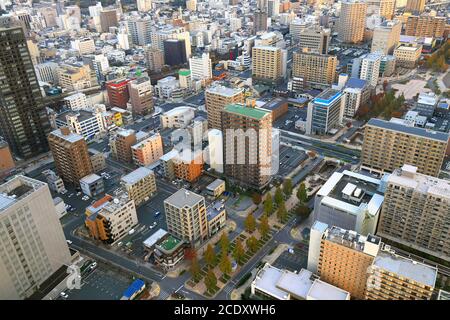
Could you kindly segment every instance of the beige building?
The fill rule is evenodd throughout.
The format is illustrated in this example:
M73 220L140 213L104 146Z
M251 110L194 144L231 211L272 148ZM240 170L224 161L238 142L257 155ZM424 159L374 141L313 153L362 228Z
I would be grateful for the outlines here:
M371 119L367 124L365 128L364 139L361 156L361 168L367 170L381 174L387 172L392 172L396 169L401 167L405 164L410 164L418 167L418 172L424 174L434 176L438 176L444 159L448 143L449 135L441 132L433 132L422 128L412 127L402 124L376 119Z
M320 245L320 251L318 261L318 274L322 280L349 292L352 298L359 299L364 299L367 280L367 270L372 264L378 252L380 244L380 239L375 236L369 235L365 237L353 231L346 230L338 227L330 227L324 233Z
M130 99L129 102L131 105L133 114L146 115L150 114L154 111L154 107L152 87L151 82L149 77L144 76L128 82L128 90Z
M225 105L222 115L223 149L224 161L224 171L226 176L235 181L253 188L260 189L268 185L271 179L272 169L272 116L271 112L264 109L236 104Z
M207 112L208 122L208 128L221 129L221 112L227 104L244 103L245 98L243 90L239 89L231 88L219 85L215 85L208 88L205 93L205 104Z
M95 75L88 65L79 66L65 65L60 65L57 69L57 76L59 85L64 89L66 89L69 91L74 91L89 88L97 84L94 79Z
M407 0L407 2L405 10L408 12L420 13L424 11L425 7L426 0Z
M443 37L446 27L446 17L427 16L423 15L421 16L409 16L407 19L405 29L405 34L409 36L424 37Z
M89 153L90 159L92 166L93 172L98 172L102 171L106 169L106 159L104 154L94 149L89 149Z
M450 227L448 220L450 209L450 182L445 180L418 173L416 167L404 164L402 168L394 171L387 180L387 187L385 193L385 200L379 221L377 234L387 239L440 258L450 262Z
M134 130L130 129L127 130L123 129L118 131L115 135L110 137L109 143L111 148L111 153L116 160L122 161L130 164L133 160L132 146L137 143L136 134Z
M149 70L155 72L160 72L162 69L164 65L164 51L158 48L154 48L149 46L145 48L145 50L146 64Z
M437 268L399 256L392 252L385 250L381 250L368 270L369 275L367 283L366 299L371 300L430 300L434 289L437 276Z
M338 37L339 40L345 43L358 43L364 41L364 36L366 24L367 2L360 0L346 0L341 2L341 9L338 23L337 27Z
M0 186L0 300L9 300L24 299L29 297L38 290L41 285L61 267L70 265L71 257L62 228L57 215L52 197L46 183L23 176L17 176Z
M85 223L89 231L91 237L95 239L100 240L108 244L114 244L122 238L127 235L132 228L137 225L138 221L135 204L133 200L130 199L127 193L122 190L116 192L114 196L107 195L86 208L86 218Z
M164 201L164 206L168 231L177 237L189 243L195 247L202 243L208 236L208 225L205 201L204 197L182 188Z
M318 53L302 52L294 52L293 57L293 69L292 74L294 81L294 89L300 89L308 87L328 87L335 81L336 73L336 69L338 62L336 56L317 54Z
M396 0L379 0L379 15L382 17L386 18L387 20L391 20L394 16L396 5Z
M136 206L138 206L149 199L156 194L157 190L156 181L153 171L144 167L139 167L139 168L126 175L121 178L121 184L125 191L126 190L130 199L134 200Z
M330 41L331 37L331 29L326 29L322 27L314 25L307 28L302 29L298 36L298 46L300 50L307 49L311 52L322 54L327 54Z
M71 45L73 49L79 51L80 55L82 55L91 54L95 52L95 43L93 39L91 38L80 38L82 39L77 39L73 41L72 41Z
M100 12L100 24L101 28L100 32L104 33L109 32L109 28L112 27L117 27L118 25L117 10L115 9L105 9Z
M393 21L387 21L383 22L380 26L375 27L372 40L371 52L379 52L385 55L392 54L394 50L397 46L400 40L400 36L402 27L401 21L395 20Z
M50 133L48 137L49 145L52 152L57 172L64 182L78 185L80 179L94 172L93 170L88 151L86 142L82 136L75 133L72 133L68 127L63 127Z
M283 70L287 67L285 65L286 63L282 48L267 46L256 46L252 48L252 76L254 80L264 82L271 83L275 83L281 80L285 73Z
M132 155L134 163L138 166L147 166L152 164L159 160L163 155L163 143L161 135L157 133L136 144L131 147Z

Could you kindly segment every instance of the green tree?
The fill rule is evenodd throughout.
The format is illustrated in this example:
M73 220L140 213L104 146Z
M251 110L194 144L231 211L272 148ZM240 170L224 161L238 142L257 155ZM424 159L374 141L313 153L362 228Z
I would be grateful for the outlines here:
M269 216L273 213L273 204L272 195L269 193L267 193L266 198L264 202L264 213Z
M228 236L226 233L227 232L223 232L220 239L220 243L221 249L223 254L228 254L229 247L230 243Z
M305 219L309 217L311 211L307 206L303 205L299 206L295 211L297 215L302 218Z
M231 262L227 254L222 254L221 259L219 266L219 267L223 274L228 275L231 273L232 269Z
M274 199L276 204L279 206L283 200L284 200L282 191L280 187L278 186L275 193Z
M262 218L261 216L261 220L259 226L259 231L262 237L266 237L269 232L270 228L268 221L268 218L266 214L263 214Z
M250 232L248 233L253 233L255 231L256 227L256 222L254 217L251 212L250 212L246 218L245 223L244 221L246 231Z
M257 205L259 205L261 203L262 199L261 195L259 193L255 192L252 195L252 199L254 204Z
M214 264L216 260L216 255L214 250L211 244L208 244L208 245L204 253L204 258L206 263L210 266L214 265Z
M299 187L297 191L297 198L299 199L300 203L304 204L307 200L307 193L305 184L302 182Z
M292 180L288 178L289 179L285 179L283 183L283 191L286 196L290 196L292 193L293 189L292 184Z
M199 280L200 276L200 272L201 272L199 263L197 258L193 258L191 261L190 268L190 272L194 280Z
M233 257L236 261L239 265L240 264L245 254L245 251L241 240L239 239L237 239L233 253Z
M208 291L211 292L216 288L217 284L217 279L212 269L210 269L205 277L204 282L205 285Z
M287 216L287 211L284 202L279 206L279 207L277 211L277 217L279 221L280 222L284 222L286 220Z
M257 250L258 240L253 236L252 236L246 240L246 245L249 251L254 252Z

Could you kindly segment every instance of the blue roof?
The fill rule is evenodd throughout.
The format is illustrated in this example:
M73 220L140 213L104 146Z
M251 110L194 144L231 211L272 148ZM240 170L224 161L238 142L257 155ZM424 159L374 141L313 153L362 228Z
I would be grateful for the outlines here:
M145 285L144 281L140 279L136 279L126 290L123 295L123 296L127 298L131 298L134 294L142 289Z
M417 127L413 127L398 123L383 120L374 118L371 118L367 124L370 125L394 131L398 131L403 133L408 134L424 137L429 139L438 140L445 142L447 142L449 138L449 134L435 131L429 130L422 128Z
M342 92L331 89L329 89L325 91L313 100L313 103L316 104L323 105L327 106L333 103L334 101L342 96Z
M361 89L365 87L367 83L367 81L362 79L356 78L350 78L347 82L346 87L353 88L357 88Z

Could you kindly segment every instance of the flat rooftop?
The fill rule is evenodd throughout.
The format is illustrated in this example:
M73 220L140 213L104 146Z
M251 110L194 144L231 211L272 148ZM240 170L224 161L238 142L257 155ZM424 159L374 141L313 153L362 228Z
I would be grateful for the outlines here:
M342 92L341 91L329 88L324 91L317 96L313 101L314 104L317 104L327 106L331 104L342 96Z
M308 299L315 300L350 300L350 293L344 290L327 283L320 280L316 279L310 289L308 293Z
M447 143L449 138L449 134L425 129L417 127L413 127L402 124L392 122L374 118L373 118L368 121L367 125L381 128L386 129L391 131L400 132L425 138L430 139L441 141Z
M264 268L259 271L256 277L253 282L253 284L257 289L270 295L280 300L288 300L288 293L283 290L279 289L276 285L279 280L283 274L283 271L277 268L267 264Z
M232 97L233 96L237 94L242 92L242 89L240 89L228 87L221 85L214 85L207 88L206 92L217 94L224 96Z
M182 242L181 240L177 238L172 235L169 235L169 236L157 244L157 246L164 250L165 251L169 252L173 250L179 246Z
M352 249L358 251L363 252L366 241L370 241L371 243L379 245L381 240L379 237L371 235L368 237L362 235L352 230L348 230L338 227L334 226L327 229L327 231L324 235L325 239L329 241Z
M206 188L208 190L214 191L216 188L225 183L225 181L220 179L217 179L215 180L209 184Z
M166 199L165 198L164 202L169 204L178 208L191 207L203 201L204 203L204 197L199 195L195 193L182 188L175 193L170 196Z
M84 140L84 137L81 135L71 132L70 133L66 135L61 132L61 129L57 129L53 131L52 130L51 134L67 141L68 142L73 143L82 140Z
M29 195L34 191L46 185L46 184L37 180L24 176L18 175L13 178L0 186L0 213L5 210L12 205L23 199Z
M139 168L126 175L121 178L121 181L127 184L133 185L149 175L153 175L153 171L145 167L139 167Z
M224 111L231 113L240 115L258 120L262 119L264 117L271 112L259 108L245 107L247 106L236 104L230 104L226 106L225 105Z
M103 178L96 174L91 174L86 176L81 179L80 180L80 184L81 182L89 184L99 181L97 180L103 180L101 179Z
M384 251L380 251L374 260L373 265L380 268L398 275L412 280L421 284L429 286L434 287L436 281L437 275L437 268L406 258Z

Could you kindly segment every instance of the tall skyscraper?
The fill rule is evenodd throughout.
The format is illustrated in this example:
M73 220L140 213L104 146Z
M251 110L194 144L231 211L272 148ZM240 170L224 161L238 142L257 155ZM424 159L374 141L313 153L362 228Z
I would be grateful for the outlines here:
M78 185L80 179L94 172L90 160L86 142L82 136L71 132L68 127L63 127L50 133L48 139L54 159L57 172L64 182Z
M218 85L214 85L205 90L205 105L207 110L208 124L209 128L221 129L221 112L227 104L244 103L244 93L242 89L236 89Z
M424 11L425 7L426 0L407 0L406 8L405 9L407 12L420 13Z
M262 31L267 31L268 25L268 21L267 23L268 16L267 12L259 10L257 10L254 14L254 18L253 22L254 26L254 33L256 33Z
M136 45L142 46L147 45L151 43L151 24L152 20L149 17L145 18L133 17L127 20L128 26L128 30L131 36L132 43Z
M186 53L186 49L185 40L172 39L168 39L164 41L164 58L165 64L171 66L175 66L185 64L188 62Z
M450 226L448 222L450 210L450 182L445 180L417 173L417 167L404 164L402 168L394 171L387 180L387 187L385 193L385 199L378 226L377 235L387 239L440 258L450 262Z
M269 46L256 46L252 48L252 76L254 80L262 82L269 83L273 84L279 82L285 74L286 64L286 58L285 53L286 51L281 49L281 48Z
M366 124L361 156L361 168L373 172L379 173L392 172L406 164L414 165L418 168L417 172L420 173L433 176L438 176L445 156L449 139L449 135L445 133L429 131L423 128L415 127L411 127L406 125L374 118Z
M182 188L173 194L164 201L164 207L168 231L177 237L191 244L191 246L195 247L202 243L208 236L208 225L205 198L197 194Z
M0 135L5 138L14 154L22 158L30 158L44 152L48 151L47 135L50 131L50 124L42 98L35 72L27 46L23 28L14 26L13 23L5 22L8 27L2 27L3 23L0 26L0 76L2 82L0 89Z
M13 299L24 299L29 297L38 290L41 284L64 265L68 266L71 262L71 256L56 212L54 203L47 184L24 176L17 176L0 187L0 296L0 300Z
M225 175L241 184L257 189L261 189L268 185L271 179L272 159L272 113L261 108L249 107L239 104L229 104L223 109L222 114L223 152L225 162L224 169Z
M346 0L341 2L341 11L340 13L337 31L338 31L338 39L345 43L358 43L363 41L364 37L366 22L367 2L360 0Z

